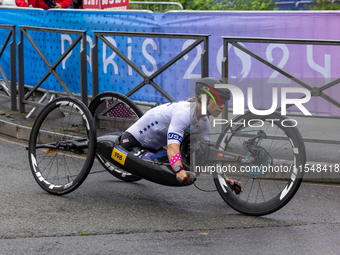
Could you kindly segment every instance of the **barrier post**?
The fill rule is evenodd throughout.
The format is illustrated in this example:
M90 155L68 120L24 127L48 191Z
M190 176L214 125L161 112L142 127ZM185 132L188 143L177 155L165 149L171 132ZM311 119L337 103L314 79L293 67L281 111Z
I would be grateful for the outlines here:
M19 107L19 111L20 113L24 113L25 111L25 105L22 101L24 97L24 67L23 48L24 44L23 37L23 33L21 29L20 32L20 40L17 46L18 58L18 91Z
M222 68L221 67L222 72L222 81L226 84L228 84L228 42L223 42L223 55L222 64L221 62ZM228 118L228 102L226 102L226 106L222 112L222 118L227 120ZM224 128L226 125L225 123Z
M92 75L92 98L94 98L98 93L99 95L99 77L98 58L98 38L96 34L94 34L94 43L92 49L91 47L91 51Z
M80 73L81 95L81 100L87 107L88 103L88 99L87 82L87 48L86 35L86 31L80 33L82 38L81 44L82 48L80 52Z
M12 38L12 42L10 44L10 77L11 81L10 85L11 95L11 110L13 111L17 111L17 105L16 86L16 43L15 26L12 26L11 31Z
M201 67L201 77L209 77L209 39L208 37L204 37L204 51L202 52L201 59L202 62Z

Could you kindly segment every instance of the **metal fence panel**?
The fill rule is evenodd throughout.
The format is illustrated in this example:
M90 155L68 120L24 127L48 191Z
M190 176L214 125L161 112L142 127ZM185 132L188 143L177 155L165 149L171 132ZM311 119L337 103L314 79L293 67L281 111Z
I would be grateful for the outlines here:
M9 82L4 69L0 64L0 72L2 76L3 80L1 84L0 85L4 91L6 95L0 95L8 98L9 97L11 101L11 110L15 111L16 110L17 110L16 87L16 39L15 26L13 25L0 25L0 29L10 29L10 30L0 50L0 58L2 57L5 50L8 44L9 44L9 62L10 76L10 80ZM12 39L10 43L10 41L11 37Z
M76 45L81 42L80 60L81 100L87 105L88 101L87 88L87 79L86 46L86 31L76 30L63 29L45 28L40 27L20 26L20 41L18 44L18 61L19 83L19 112L25 112L25 104L40 106L44 105L40 102L33 102L28 100L33 93L42 85L51 74L53 74L67 94L68 95L72 96L73 94L56 70L57 66L61 63ZM63 33L74 34L78 35L77 39L73 41L71 45L67 48L54 64L51 64L42 51L32 38L27 31L36 31L56 33ZM43 76L33 87L27 94L24 94L24 84L25 86L24 77L24 36L28 39L45 64L47 66L48 70Z

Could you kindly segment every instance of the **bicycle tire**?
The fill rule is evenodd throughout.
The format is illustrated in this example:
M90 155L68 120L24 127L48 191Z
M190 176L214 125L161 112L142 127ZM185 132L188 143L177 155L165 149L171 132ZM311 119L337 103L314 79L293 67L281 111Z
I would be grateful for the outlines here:
M89 109L95 121L97 137L108 134L113 133L119 132L123 133L143 115L143 112L126 96L116 92L104 92L99 94L92 100L90 104ZM97 159L106 170L111 174L117 178L124 181L129 182L135 182L143 179L127 172L110 163L110 162L101 157L97 154Z
M244 163L237 166L238 174L233 174L233 164L224 164L225 168L218 172L214 172L214 181L219 193L226 203L235 210L245 215L260 216L272 213L280 209L288 203L293 197L297 191L301 183L304 172L300 170L304 167L306 160L306 155L304 143L301 135L295 124L286 117L276 112L268 116L259 116L249 112L244 115L236 117L232 123L239 123L233 126L229 124L219 136L215 148L226 150L245 156L250 156L249 148L244 147L244 142L254 137L254 133L258 134L259 129L266 133L266 137L259 141L256 148L259 156L255 162L248 164ZM243 191L240 195L236 195L229 187L227 187L224 174L229 178L238 180L242 182ZM268 172L270 165L274 167L272 169L282 171L277 174ZM263 123L263 127L254 127L255 123ZM242 165L244 170L249 169L240 174ZM288 168L289 172L282 172L287 170ZM264 168L266 164L267 170Z
M90 171L94 160L97 140L96 137L94 121L88 109L80 100L70 97L60 97L49 103L45 106L39 114L34 124L30 135L28 151L29 161L31 170L35 179L42 189L49 193L56 195L64 195L75 190L84 182ZM82 146L75 146L80 143Z

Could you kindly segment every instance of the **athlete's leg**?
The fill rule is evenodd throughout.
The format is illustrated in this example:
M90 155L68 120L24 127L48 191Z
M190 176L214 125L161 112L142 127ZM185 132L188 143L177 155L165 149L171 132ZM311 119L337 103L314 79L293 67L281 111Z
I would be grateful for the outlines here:
M141 144L131 133L127 132L125 132L122 136L121 138L120 145L125 149L129 151L134 147L140 147L141 145Z

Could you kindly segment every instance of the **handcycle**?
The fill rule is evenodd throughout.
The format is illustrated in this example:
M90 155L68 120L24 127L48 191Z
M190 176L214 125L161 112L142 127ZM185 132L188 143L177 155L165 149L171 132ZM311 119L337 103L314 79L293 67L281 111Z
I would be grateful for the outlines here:
M134 182L144 179L163 185L179 187L184 185L178 179L167 161L145 160L139 156L144 152L144 148L136 148L132 151L125 151L119 144L120 135L144 114L130 99L123 95L115 92L105 92L96 96L91 102L88 109L79 99L68 97L60 97L46 105L39 114L33 126L30 137L28 151L30 168L36 181L45 191L55 195L62 195L72 192L82 184L91 170L95 157L110 174L124 181ZM296 127L287 127L290 120L276 112L268 116L256 116L249 112L244 115L236 117L233 121L236 125L228 125L218 135L217 143L213 146L209 145L198 135L188 134L184 136L180 148L184 169L196 172L199 181L199 174L205 171L197 171L197 166L208 166L209 172L212 176L217 190L225 202L234 209L243 214L257 216L273 213L287 204L295 194L301 183L303 176L303 171L299 171L306 161L305 147L300 133ZM225 176L242 182L243 191L240 195L236 195ZM274 169L280 166L289 171L275 173L267 171L270 167ZM246 169L243 171L233 171L233 169ZM282 125L284 120L287 125Z

